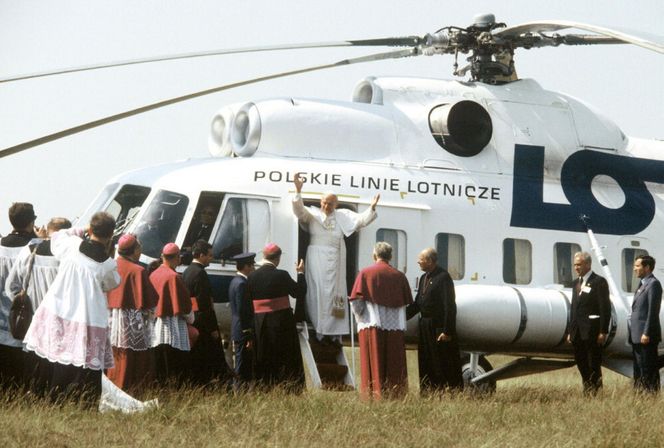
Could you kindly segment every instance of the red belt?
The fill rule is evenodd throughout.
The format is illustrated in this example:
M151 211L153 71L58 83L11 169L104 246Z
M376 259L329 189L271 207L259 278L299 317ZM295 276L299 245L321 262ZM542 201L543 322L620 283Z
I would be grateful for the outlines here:
M258 314L263 313L267 313L281 310L290 308L290 301L287 295L280 297L268 299L254 299L253 304L254 312Z

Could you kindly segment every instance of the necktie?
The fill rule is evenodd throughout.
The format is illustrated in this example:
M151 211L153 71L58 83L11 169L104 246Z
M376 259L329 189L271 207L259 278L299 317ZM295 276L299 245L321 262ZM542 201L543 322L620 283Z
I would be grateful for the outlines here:
M583 278L581 277L579 277L577 281L576 288L577 297L580 294L582 282L583 282Z

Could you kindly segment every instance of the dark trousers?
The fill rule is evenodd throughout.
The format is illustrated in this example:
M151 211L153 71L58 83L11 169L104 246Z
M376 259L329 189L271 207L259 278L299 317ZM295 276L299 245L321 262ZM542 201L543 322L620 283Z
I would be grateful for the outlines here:
M634 387L637 389L653 393L657 393L660 386L660 382L658 366L657 343L644 344L632 344L633 349Z
M0 392L4 393L6 391L20 389L23 385L23 369L24 355L21 347L12 347L0 344Z
M55 402L59 402L71 400L93 408L97 407L101 396L102 386L102 371L88 369L71 365L65 365L57 363L51 363L52 375L49 384L50 391L49 392L51 399Z
M23 352L24 360L24 379L25 385L31 393L38 397L42 398L47 396L50 388L50 384L53 374L54 363L52 363L46 359L41 357L30 351L31 352Z
M224 350L219 339L215 340L212 336L211 333L203 329L199 329L199 336L197 341L192 348L190 352L191 374L191 379L194 384L200 386L206 386L219 383L225 384L229 384L232 377L230 369L226 362Z
M597 343L596 337L591 337L585 340L577 334L573 339L574 355L577 367L581 375L585 392L595 392L602 387L602 374L601 370L602 354L603 347Z
M235 374L236 372L235 385L236 389L250 386L250 385L254 378L253 366L254 364L254 356L253 349L248 349L246 346L247 340L233 341L235 360Z

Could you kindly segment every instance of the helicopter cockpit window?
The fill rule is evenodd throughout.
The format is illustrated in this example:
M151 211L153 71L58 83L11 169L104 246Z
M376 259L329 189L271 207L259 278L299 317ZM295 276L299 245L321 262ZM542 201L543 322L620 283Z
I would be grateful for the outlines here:
M124 185L118 192L106 208L105 211L112 215L116 221L116 234L122 233L126 227L133 219L139 211L145 200L150 193L151 189L147 187L134 185Z
M215 235L213 245L213 255L215 260L222 260L229 261L230 257L248 251L258 252L268 241L270 229L270 215L268 203L264 200L244 198L231 198L226 201L221 220Z
M633 267L634 263L639 256L649 255L647 251L643 249L629 248L625 248L622 252L622 287L625 292L635 292L640 280L633 271Z
M160 256L162 248L166 243L175 241L179 229L189 201L187 197L181 194L163 190L156 194L135 230L135 233L140 241L145 255L155 258Z
M195 241L202 239L206 241L210 241L213 229L217 219L224 195L223 193L213 192L202 192L199 199L196 209L183 244L184 249L192 246Z
M120 184L116 183L112 183L106 185L93 201L92 203L85 211L77 220L80 223L89 223L91 216L95 213L101 210L102 208L108 201L117 190Z
M515 284L530 284L532 277L532 246L529 240L515 239L508 238L503 241L503 279L506 283Z
M438 254L438 265L446 269L454 280L462 280L465 274L465 241L464 236L457 234L440 233L436 235L436 250Z
M565 287L572 287L576 277L573 267L574 254L581 251L581 247L577 244L573 243L554 243L554 283L563 285Z
M406 234L403 230L388 229L382 228L377 230L376 235L376 243L381 241L386 242L391 245L393 249L392 254L392 259L390 262L391 265L402 272L406 272Z

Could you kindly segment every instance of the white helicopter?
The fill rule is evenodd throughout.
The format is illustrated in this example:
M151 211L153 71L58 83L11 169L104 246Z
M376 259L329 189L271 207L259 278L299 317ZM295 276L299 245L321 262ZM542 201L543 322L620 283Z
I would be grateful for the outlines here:
M371 248L377 240L389 241L395 249L393 264L407 274L414 288L418 274L416 253L433 245L456 283L458 312L457 327L461 347L468 355L463 374L470 383L494 389L496 380L572 366L571 347L565 344L571 295L573 253L592 247L596 254L595 269L602 267L611 284L613 316L605 351L604 366L630 377L632 351L626 340L629 299L637 282L631 269L637 255L664 256L664 250L656 232L664 219L664 142L626 137L614 123L577 99L541 88L535 80L517 78L513 57L515 50L564 45L634 44L664 54L664 40L574 22L542 21L507 27L489 14L476 16L471 27L447 27L423 37L406 37L227 50L215 54L336 46L399 46L403 49L253 79L160 102L0 150L0 158L78 132L181 101L242 85L300 73L377 60L439 54L455 55L454 75L470 77L466 81L411 78L366 78L357 84L351 102L287 98L248 102L222 107L212 119L209 147L212 157L156 166L126 173L112 179L79 219L85 223L95 211L106 210L118 218L118 232L133 231L143 240L145 263L156 257L164 243L173 241L186 248L201 225L203 208L212 209L210 240L216 260L209 268L221 326L228 329L227 285L236 271L230 257L243 251L258 251L268 241L277 241L284 250L283 266L292 266L306 251L307 238L292 215L290 198L295 171L305 173L304 199L316 204L323 190L337 191L342 206L362 211L376 192L381 194L377 221L346 241L349 283L359 268L371 264ZM517 360L493 370L484 355L502 353L518 356ZM115 65L90 66L0 80L5 82L69 72L99 69ZM458 68L458 54L469 54L467 66ZM594 34L558 34L573 28ZM415 321L410 323L409 336L416 335ZM146 60L126 61L122 65L151 62Z

